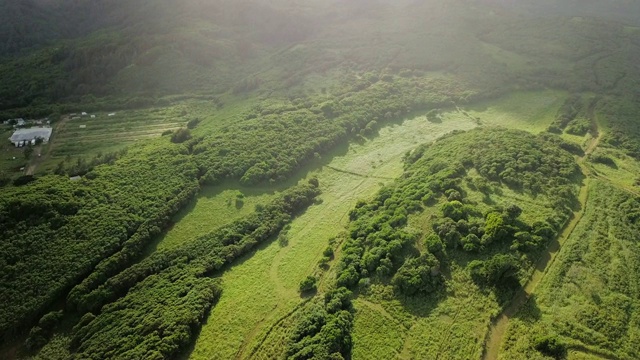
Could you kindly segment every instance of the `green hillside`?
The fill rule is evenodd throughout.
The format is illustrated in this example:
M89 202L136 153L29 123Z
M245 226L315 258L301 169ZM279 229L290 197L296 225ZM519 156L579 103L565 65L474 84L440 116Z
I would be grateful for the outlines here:
M52 126L53 135L49 142L17 147L3 139L0 153L0 358L15 359L499 359L631 359L637 357L638 322L636 207L640 193L640 87L638 7L634 2L477 0L371 1L144 0L126 1L0 0L0 122L0 134L10 138L15 126Z

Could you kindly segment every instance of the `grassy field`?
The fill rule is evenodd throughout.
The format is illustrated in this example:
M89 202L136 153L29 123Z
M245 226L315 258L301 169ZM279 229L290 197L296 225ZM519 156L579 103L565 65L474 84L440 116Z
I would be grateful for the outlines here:
M174 226L157 242L156 248L169 248L190 240L249 213L259 204L265 203L278 191L314 175L318 177L323 191L321 202L313 206L293 222L284 242L276 241L263 245L221 275L224 291L219 303L214 307L194 346L184 357L193 359L230 358L272 359L281 355L297 308L305 301L298 293L298 284L307 275L320 273L317 265L330 238L339 234L348 222L347 213L359 199L371 197L385 183L390 182L402 173L402 156L409 150L455 129L469 129L477 126L476 120L459 110L443 113L443 123L431 123L421 116L382 128L377 136L345 146L305 167L294 179L277 187L247 188L230 185L203 188L197 199L174 218ZM389 296L390 287L379 286L355 302L357 311L354 333L353 359L370 359L373 353L381 359L396 358L429 358L438 354L443 358L454 357L458 354L480 354L490 317L499 311L494 294L481 294L461 268L454 268L448 284L451 296L447 300L435 299L420 303L403 302ZM542 131L552 120L564 94L555 92L537 92L511 95L490 104L474 107L473 117L481 117L484 126L500 125ZM546 211L526 196L506 190L499 196L493 196L491 200L497 203L526 202L528 210L522 216L527 222ZM246 103L233 104L228 113L222 110L221 115L206 119L199 127L217 126L216 122L227 123L234 120L238 110ZM411 220L411 227L429 226L426 213ZM537 121L537 127L528 126L530 118ZM65 343L61 339L50 346ZM329 281L331 272L324 276Z
M469 116L480 119L480 121L483 125L494 126L503 126L509 128L519 129L535 133L539 133L545 131L555 118L557 112L567 95L564 91L550 91L522 92L516 92L503 97L495 101L489 101L470 106L466 109Z
M194 359L215 358L271 358L282 353L282 342L286 337L287 327L283 324L302 301L297 291L298 283L306 276L317 272L317 263L321 258L328 239L337 235L347 223L347 213L359 198L365 198L375 193L379 186L401 174L401 156L408 150L455 128L469 128L476 125L475 117L479 117L485 126L505 126L537 132L543 131L553 120L565 94L561 92L546 91L514 94L493 103L480 105L467 112L453 111L443 113L443 124L431 124L422 116L381 130L379 136L362 144L352 144L346 154L339 154L317 174L323 189L322 203L312 207L302 216L295 220L287 234L288 246L275 242L258 250L222 276L225 290L221 300L213 310L190 356ZM480 354L490 317L499 310L494 297L470 289L475 287L464 272L452 273L451 289L457 295L441 303L411 305L417 314L408 313L403 304L383 301L386 289L379 289L381 294L355 301L358 312L354 337L354 359L367 359L374 353L383 358L390 358L386 354L395 354L405 358L421 358L441 352L446 355L451 347L457 350L448 354ZM529 210L523 214L523 219L542 218L547 215L547 210L531 198L507 190L493 200L497 203L526 202ZM371 308L398 320L385 322L385 327L378 326L381 319L371 314ZM186 218L206 217L204 206L197 205ZM393 342L389 342L387 329L402 336ZM247 310L240 313L235 311L239 306ZM247 202L255 201L251 196L245 196ZM224 343L215 340L224 337ZM467 335L454 337L454 333ZM177 223L175 229L182 225Z
M593 179L585 214L567 241L539 287L537 293L512 321L504 344L501 359L540 359L545 358L533 348L541 335L557 336L568 347L568 359L593 359L597 358L624 359L638 358L640 354L637 345L640 340L640 299L637 276L640 263L640 249L637 244L637 224L633 220L633 211L629 213L629 206L637 208L637 197L615 187L606 181Z
M614 163L607 164L591 161L590 165L595 171L596 175L607 180L621 188L640 193L640 164L636 160L619 150L608 148L598 148L593 155L606 157L612 160Z
M28 164L24 156L24 152L25 148L17 148L8 140L15 130L10 126L4 125L0 125L0 177L4 176L11 177L21 173L20 169Z
M336 236L348 222L347 214L357 200L371 196L379 189L381 183L389 182L403 171L401 159L405 152L423 142L428 141L454 129L469 129L475 125L470 121L445 121L441 124L428 123L424 117L418 117L399 124L383 128L378 136L362 143L351 144L346 152L337 153L329 164L316 173L322 188L321 203L314 206L293 222L287 235L288 244L284 245L277 241L257 250L222 275L224 290L222 297L212 312L190 356L191 359L230 358L270 358L281 353L281 344L277 339L284 338L277 332L284 329L276 327L275 331L270 331L279 321L293 311L302 300L297 290L299 282L306 276L315 272L329 238ZM215 339L225 338L224 343ZM237 312L238 307L243 309L242 313Z

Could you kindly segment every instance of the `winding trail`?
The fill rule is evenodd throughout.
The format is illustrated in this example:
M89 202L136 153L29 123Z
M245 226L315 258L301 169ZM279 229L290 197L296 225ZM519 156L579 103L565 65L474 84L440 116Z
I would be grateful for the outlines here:
M598 121L594 111L595 106L592 106L589 112L594 126L593 132L594 137L587 146L584 155L577 158L577 162L584 176L584 182L580 189L578 197L580 208L572 214L569 220L558 237L550 243L546 251L537 262L533 273L527 283L517 292L512 300L492 322L488 335L485 341L485 347L482 355L483 360L497 360L502 342L505 334L508 327L510 318L514 316L517 312L531 297L553 263L562 246L572 233L582 218L588 201L589 185L590 179L593 175L588 167L585 163L586 158L592 153L599 144L602 134L598 129L597 125Z

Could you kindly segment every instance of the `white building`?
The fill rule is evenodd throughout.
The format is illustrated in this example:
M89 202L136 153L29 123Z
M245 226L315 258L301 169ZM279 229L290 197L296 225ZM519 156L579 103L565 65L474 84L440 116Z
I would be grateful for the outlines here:
M39 128L20 129L16 130L13 134L9 140L16 146L37 140L37 139L41 138L45 143L48 142L52 134L52 128L48 127L37 127Z

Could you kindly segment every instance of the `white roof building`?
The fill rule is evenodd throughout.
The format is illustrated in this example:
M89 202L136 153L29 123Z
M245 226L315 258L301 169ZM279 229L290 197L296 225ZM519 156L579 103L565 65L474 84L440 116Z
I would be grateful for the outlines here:
M48 127L39 127L37 128L23 129L19 129L15 131L9 140L14 144L18 144L21 142L27 142L38 139L38 138L42 138L44 142L48 142L52 134L52 128Z

